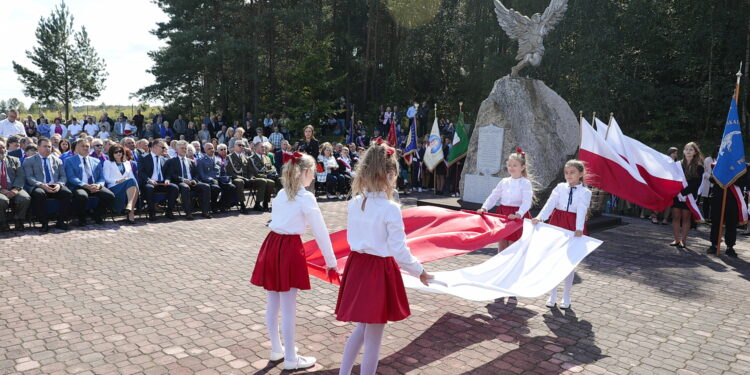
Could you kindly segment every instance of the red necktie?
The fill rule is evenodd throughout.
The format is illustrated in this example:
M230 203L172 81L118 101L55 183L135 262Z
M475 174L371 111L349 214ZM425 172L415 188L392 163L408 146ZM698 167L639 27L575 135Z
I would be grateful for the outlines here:
M6 166L5 160L0 161L2 165L0 169L0 188L1 186L3 190L8 188L8 182Z

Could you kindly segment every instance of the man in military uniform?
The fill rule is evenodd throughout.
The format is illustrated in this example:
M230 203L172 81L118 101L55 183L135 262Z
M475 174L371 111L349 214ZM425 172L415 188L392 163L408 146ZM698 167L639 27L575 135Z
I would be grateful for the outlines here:
M254 189L256 192L256 201L253 209L257 211L268 211L270 199L274 189L274 181L261 178L257 178L254 173L255 172L251 162L244 152L246 145L246 140L239 140L235 142L233 153L228 156L228 162L226 168L227 174L232 178L232 182L236 187L238 192L242 192L247 189ZM241 193L239 198L242 199Z

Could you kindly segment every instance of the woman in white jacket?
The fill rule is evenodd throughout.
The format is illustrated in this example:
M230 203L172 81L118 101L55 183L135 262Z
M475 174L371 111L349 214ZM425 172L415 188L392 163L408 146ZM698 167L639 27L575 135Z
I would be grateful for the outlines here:
M129 158L125 155L126 149L116 144L109 148L109 160L106 160L103 165L103 173L107 188L111 190L115 197L113 212L120 212L124 209L126 216L126 222L130 224L134 224L135 207L138 196L138 189L134 171Z

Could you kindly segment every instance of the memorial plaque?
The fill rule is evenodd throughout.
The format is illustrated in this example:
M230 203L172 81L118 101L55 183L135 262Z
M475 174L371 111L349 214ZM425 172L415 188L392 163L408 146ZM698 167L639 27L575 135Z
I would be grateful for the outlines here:
M485 175L467 174L464 175L465 181L462 199L465 201L482 204L499 182L501 178Z
M488 176L499 173L503 162L502 155L505 129L492 124L493 125L478 128L478 142L476 170L481 174Z

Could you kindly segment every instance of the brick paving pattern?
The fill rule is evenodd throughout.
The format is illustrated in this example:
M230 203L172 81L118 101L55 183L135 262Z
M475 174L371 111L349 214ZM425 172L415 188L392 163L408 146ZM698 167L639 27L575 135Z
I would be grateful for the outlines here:
M270 214L240 215L234 211L209 220L144 223L129 227L111 223L66 232L3 234L0 239L0 374L280 374L283 363L266 361L269 348L264 326L264 291L247 283L258 249L266 233ZM707 226L693 232L685 251L669 247L671 228L625 217L625 225L592 235L606 242L578 267L571 311L550 310L544 306L544 299L503 299L488 303L470 302L447 296L408 291L413 315L405 321L389 324L384 337L379 374L750 374L750 274L748 237L741 237L737 249L741 259L705 256ZM298 294L297 335L300 354L317 356L319 363L307 373L337 374L343 346L353 325L335 321L333 314L337 288L313 278L313 290ZM448 270L479 263L494 254L491 248L430 263L429 270ZM331 231L345 227L346 204L338 202L320 202Z

